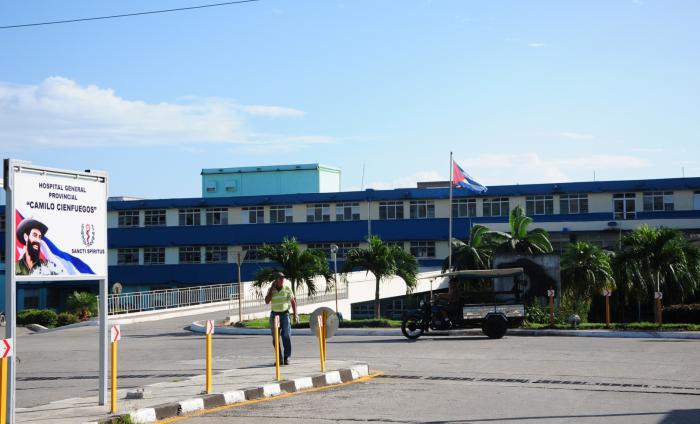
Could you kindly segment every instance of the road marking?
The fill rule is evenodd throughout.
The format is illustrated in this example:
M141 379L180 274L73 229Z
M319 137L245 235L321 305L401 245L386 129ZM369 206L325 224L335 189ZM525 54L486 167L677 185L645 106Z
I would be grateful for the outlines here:
M385 374L379 370L368 375L355 380L342 383L318 387L308 389L291 393L284 393L273 397L251 400L229 405L198 411L195 413L185 416L181 416L169 418L156 422L156 424L167 424L195 417L203 416L222 411L248 405L275 400L301 394L313 392L340 387L348 385L363 382Z

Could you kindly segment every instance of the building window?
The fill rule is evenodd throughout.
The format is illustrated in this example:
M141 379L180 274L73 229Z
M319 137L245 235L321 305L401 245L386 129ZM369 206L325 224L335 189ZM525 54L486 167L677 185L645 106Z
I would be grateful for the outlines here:
M307 213L307 222L321 222L330 221L330 204L327 204L317 204L307 205L306 209Z
M417 258L431 258L435 257L435 241L411 241L410 244L410 253Z
M4 231L5 229L6 221L5 214L0 214L0 231Z
M460 218L465 217L476 217L476 199L453 199L452 206L452 216Z
M197 264L201 263L201 251L200 247L179 247L179 264Z
M420 219L435 218L435 208L434 201L430 200L417 200L413 201L410 201L410 219Z
M124 248L122 249L117 249L117 265L139 265L139 248Z
M179 219L178 220L180 226L197 226L201 225L201 214L199 209L179 209L178 214Z
M206 225L228 225L228 208L206 208Z
M246 252L245 256L243 260L245 262L256 262L265 260L260 253L260 245L241 245L241 249Z
M207 246L205 249L205 263L224 263L228 262L228 248L225 246Z
M351 221L360 220L360 216L359 203L336 203L336 221Z
M635 219L635 193L614 193L613 196L613 201L614 219Z
M588 213L588 195L584 193L577 193L575 194L564 194L560 195L560 214L583 214Z
M674 211L673 191L667 191L663 192L658 190L657 192L643 192L643 209L645 212L660 211Z
M388 201L384 202L379 202L379 220L389 220L404 219L404 206L402 201Z
M155 209L153 210L144 210L144 226L148 227L165 226L166 224L166 209Z
M345 242L343 243L335 243L338 247L337 256L338 259L345 258L350 250L353 249L359 248L359 243L355 242Z
M292 205L276 205L270 207L270 223L293 223L293 209Z
M553 214L553 195L538 195L534 196L526 196L526 215L530 216L539 215L549 215Z
M24 309L34 309L39 308L39 301L40 289L24 289Z
M127 227L139 227L139 210L131 211L118 211L118 227L122 228Z
M388 246L393 247L397 247L403 250L404 248L404 242L402 241L387 241L385 242Z
M508 216L509 214L509 198L505 197L498 198L484 199L483 206L483 216L487 217Z
M307 249L310 249L322 251L327 258L331 258L331 243L311 243L307 244Z
M207 181L206 184L206 192L209 193L215 193L217 190L217 182L215 181Z
M159 247L154 248L144 248L144 265L160 265L165 264L165 248Z
M241 223L246 224L264 224L264 207L257 206L255 207L243 207L241 213Z

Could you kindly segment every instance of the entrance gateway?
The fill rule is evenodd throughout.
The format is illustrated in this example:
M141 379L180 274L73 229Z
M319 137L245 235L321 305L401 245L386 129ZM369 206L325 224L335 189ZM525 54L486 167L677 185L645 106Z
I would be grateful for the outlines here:
M6 302L5 309L7 321L5 337L13 340L17 348L16 329L16 282L86 281L99 280L99 405L105 405L107 388L107 345L108 341L107 314L107 173L100 171L77 171L58 169L34 165L30 162L6 158L3 163L4 188L6 195L6 222L5 235L6 257L5 278ZM15 424L16 364L14 355L9 358L7 393L7 423Z

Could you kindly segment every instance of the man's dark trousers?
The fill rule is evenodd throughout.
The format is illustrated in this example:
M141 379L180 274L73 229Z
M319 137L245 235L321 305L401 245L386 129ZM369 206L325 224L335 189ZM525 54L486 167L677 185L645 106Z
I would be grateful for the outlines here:
M274 322L275 316L280 316L280 361L282 362L291 356L292 349L291 342L291 324L288 310L285 312L276 312L272 311L270 315L270 324L273 346L274 348ZM284 353L283 355L282 348L284 348Z

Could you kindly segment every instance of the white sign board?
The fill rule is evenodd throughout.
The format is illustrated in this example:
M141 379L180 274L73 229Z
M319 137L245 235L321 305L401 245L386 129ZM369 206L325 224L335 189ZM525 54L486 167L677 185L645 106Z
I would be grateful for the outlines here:
M554 297L555 295L555 291L553 290L547 290L547 296L550 297Z
M612 292L612 290L608 289L604 289L603 291L603 295L606 297L610 297Z
M106 180L98 175L92 178L88 175L72 175L49 171L43 172L34 168L25 170L21 168L14 173L13 201L16 227L12 233L15 241L15 274L19 282L25 277L41 277L42 281L54 280L84 279L89 276L98 279L107 275L107 193Z
M659 299L659 300L663 299L663 293L661 292L655 292L655 296L654 297L655 299Z
M213 335L214 333L215 326L214 325L214 321L212 320L207 320L205 329L206 335Z
M3 339L1 343L0 344L0 358L6 358L10 356L13 356L13 345L12 338L6 338L8 339Z
M110 341L113 343L118 341L121 340L121 336L120 325L114 325L111 327L110 336Z

